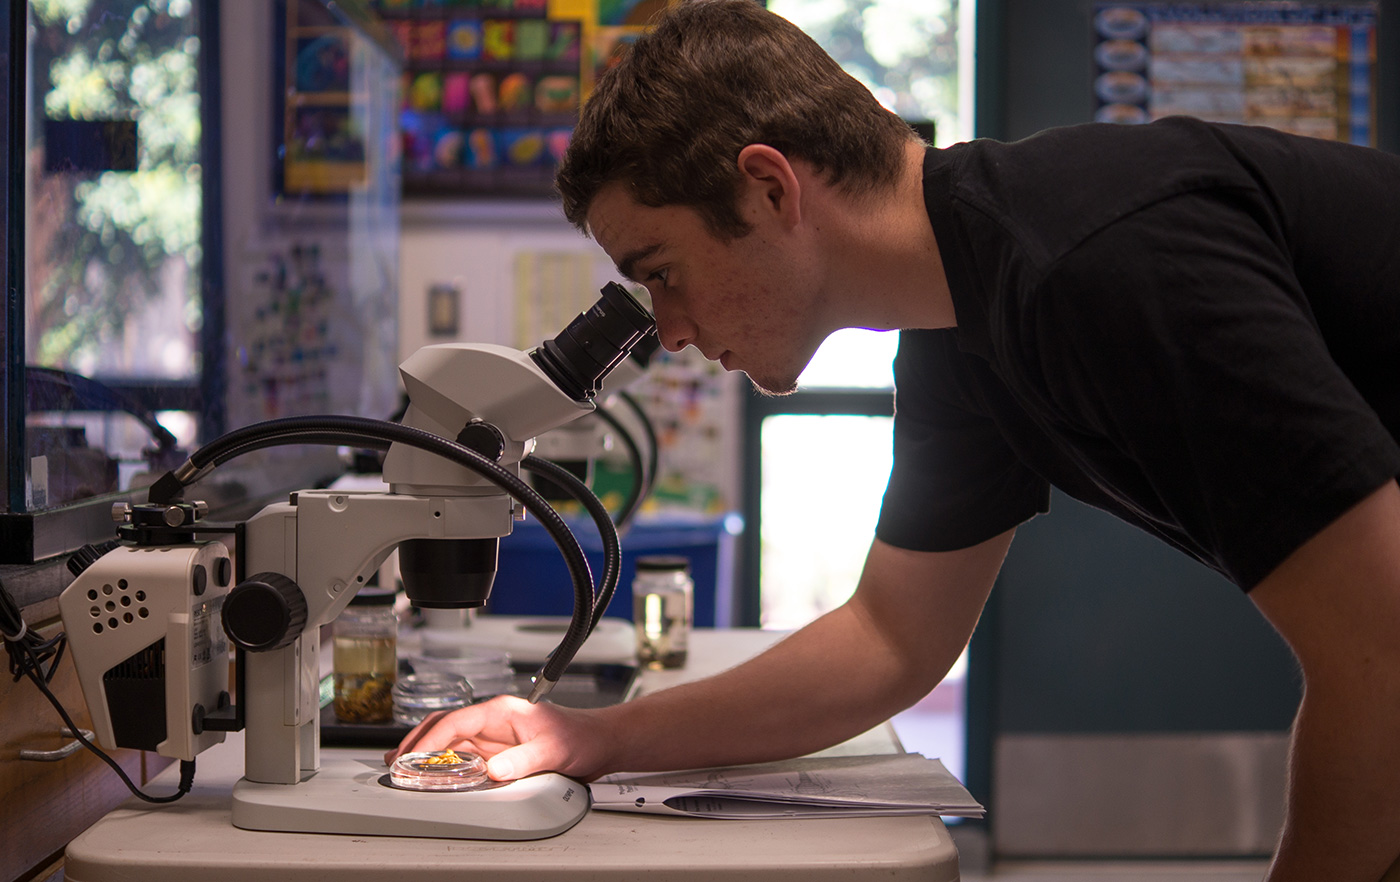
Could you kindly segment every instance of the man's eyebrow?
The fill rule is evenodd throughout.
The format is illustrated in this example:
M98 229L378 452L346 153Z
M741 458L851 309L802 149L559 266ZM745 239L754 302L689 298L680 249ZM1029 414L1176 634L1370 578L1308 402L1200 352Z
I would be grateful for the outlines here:
M648 258L661 248L660 243L654 243L635 250L623 256L617 265L619 273L629 280L635 282L634 271L637 262Z

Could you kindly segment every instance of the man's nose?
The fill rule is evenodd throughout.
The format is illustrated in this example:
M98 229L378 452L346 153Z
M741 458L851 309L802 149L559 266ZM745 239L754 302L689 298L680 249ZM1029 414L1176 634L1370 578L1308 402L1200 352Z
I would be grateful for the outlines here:
M671 307L653 304L653 313L656 320L658 338L664 348L672 352L678 352L694 342L695 326L680 315L678 311Z

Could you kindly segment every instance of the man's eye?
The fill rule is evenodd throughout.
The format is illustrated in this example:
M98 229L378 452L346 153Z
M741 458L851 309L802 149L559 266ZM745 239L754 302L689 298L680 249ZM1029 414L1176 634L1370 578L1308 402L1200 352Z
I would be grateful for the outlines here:
M656 281L660 281L664 287L668 282L668 277L669 269L663 268L651 273L646 280L647 282Z

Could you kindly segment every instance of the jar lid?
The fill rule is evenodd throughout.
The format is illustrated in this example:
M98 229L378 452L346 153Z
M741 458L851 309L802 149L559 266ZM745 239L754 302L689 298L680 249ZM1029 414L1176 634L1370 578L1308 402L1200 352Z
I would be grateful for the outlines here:
M396 592L387 590L364 589L355 594L349 602L349 606L390 606L394 604L396 599Z
M680 555L647 555L638 557L636 561L636 567L637 571L655 572L690 571L690 559Z

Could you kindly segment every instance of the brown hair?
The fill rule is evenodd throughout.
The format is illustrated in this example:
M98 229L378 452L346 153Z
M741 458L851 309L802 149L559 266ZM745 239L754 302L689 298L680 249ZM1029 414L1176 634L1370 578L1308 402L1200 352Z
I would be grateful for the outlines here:
M640 37L617 66L602 76L585 106L556 178L566 217L581 230L587 231L586 215L599 190L613 181L625 181L636 201L646 206L685 205L695 208L720 238L738 238L750 230L736 209L739 152L748 144L767 144L790 158L806 160L853 196L891 184L898 178L904 143L917 138L907 124L881 106L866 87L850 76L801 29L750 0L681 0L658 15L652 29Z

